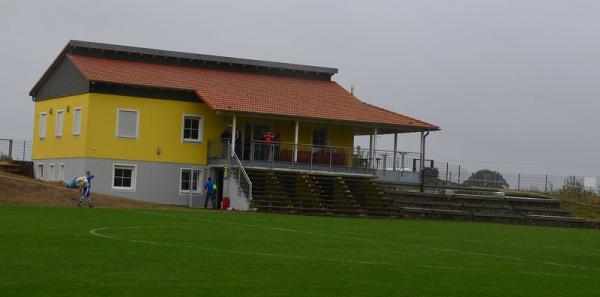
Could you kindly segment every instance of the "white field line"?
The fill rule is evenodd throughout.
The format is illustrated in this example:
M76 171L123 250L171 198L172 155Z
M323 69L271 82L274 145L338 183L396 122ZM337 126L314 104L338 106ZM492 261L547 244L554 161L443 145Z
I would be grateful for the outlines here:
M260 225L234 222L204 218L180 216L166 214L147 211L140 211L141 213L159 216L171 217L180 219L208 221L217 223L267 229L277 231L290 232L303 234L354 240L375 243L381 243L393 245L398 245L398 243L389 241L368 239L355 236L345 236L334 234L308 231ZM583 265L566 264L550 261L529 259L511 256L486 253L472 252L452 249L432 247L424 245L418 244L403 243L403 245L439 252L472 256L486 257L509 260L526 263L541 264L562 267L573 268L583 270L600 270L600 267L591 267Z
M216 252L252 256L259 256L270 257L294 260L309 261L320 261L337 263L342 264L367 265L388 266L403 267L407 268L409 267L425 269L450 270L457 271L469 271L495 273L495 270L480 268L459 267L439 265L413 265L399 264L387 262L369 261L349 260L321 257L309 257L270 253L258 252L239 250L206 247L202 246L187 245L177 244L169 242L162 242L143 240L129 239L113 236L102 232L106 231L120 229L124 230L133 229L191 229L195 227L183 226L129 226L127 227L107 227L95 228L88 231L91 235L103 238L134 243L180 248L193 249ZM544 273L524 271L514 271L512 273L541 276L566 277L577 277L593 278L592 276L586 275L579 275L555 273Z
M515 247L531 249L536 250L540 250L535 246L524 246L520 244L512 242L487 240L471 239L462 238L458 237L436 236L410 235L406 235L402 234L401 237L403 239L409 238L441 240L449 240L466 242L471 243L493 244L495 245L500 244L508 246L515 246ZM570 246L548 245L540 245L539 247L549 248L554 249L562 249L583 251L596 252L600 252L600 249L590 248L586 248ZM361 233L347 232L333 232L333 234L348 234L356 236L369 235L368 233L360 232ZM600 257L600 253L590 254L586 253L585 255ZM391 236L397 236L396 234Z
M278 231L290 232L336 238L363 241L373 243L382 243L394 245L398 245L398 243L386 241L361 238L356 236L345 236L334 234L315 232L283 228L252 224L231 222L227 221L193 217L178 216L146 211L140 211L143 213L153 215L170 217L191 220L198 220L235 225L273 230ZM581 265L566 264L549 261L543 261L510 256L475 252L470 252L459 250L433 247L417 244L403 243L406 245L414 247L438 252L442 252L452 254L458 254L472 256L487 257L510 260L519 262L541 264L563 267L573 268L583 270L600 270L600 268Z

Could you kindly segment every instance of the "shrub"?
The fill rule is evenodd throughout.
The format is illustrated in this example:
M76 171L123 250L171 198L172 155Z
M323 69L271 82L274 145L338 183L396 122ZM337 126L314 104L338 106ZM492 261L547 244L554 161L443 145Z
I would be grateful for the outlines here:
M500 188L498 189L504 188L508 188L509 186L503 176L498 172L487 169L482 169L472 174L462 185L469 186L481 187Z

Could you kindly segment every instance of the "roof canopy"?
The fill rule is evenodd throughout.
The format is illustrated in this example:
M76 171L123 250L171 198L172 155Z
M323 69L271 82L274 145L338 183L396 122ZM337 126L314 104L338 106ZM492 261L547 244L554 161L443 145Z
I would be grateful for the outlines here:
M90 43L85 43L86 46L97 45L103 53L109 48L119 51L128 50L128 55L113 57L105 55L86 55L85 52L69 51L69 44L53 65L60 59L67 58L90 83L104 83L143 87L184 90L196 93L199 98L213 110L228 113L237 113L342 122L368 128L381 128L380 133L405 132L432 130L439 130L437 126L360 101L337 83L328 79L307 79L300 76L279 75L272 73L230 70L226 68L202 67L202 63L182 63L177 58L175 63L165 63L163 59L158 61L127 58L130 54L139 49L142 55L157 54L171 54L190 59L194 57L208 57L214 60L234 59L221 57L181 53ZM280 70L295 71L327 71L332 76L338 69L241 59L236 60L254 63L254 67L270 67L276 65L290 67ZM52 66L32 91L30 95L35 96L36 88L44 81ZM81 42L70 42L77 46Z

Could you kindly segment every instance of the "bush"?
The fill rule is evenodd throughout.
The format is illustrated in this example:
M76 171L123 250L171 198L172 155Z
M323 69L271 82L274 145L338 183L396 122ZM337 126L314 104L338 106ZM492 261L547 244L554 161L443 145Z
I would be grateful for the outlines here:
M462 185L473 187L486 187L502 189L510 187L501 174L498 172L487 169L483 169L476 172L471 175Z
M587 204L596 205L600 205L600 196L594 191L590 189L586 189L584 183L584 177L569 176L571 177L566 178L564 182L564 186L558 191L559 195L563 198L569 199L573 199Z
M13 159L8 155L4 154L0 152L0 161L12 161Z

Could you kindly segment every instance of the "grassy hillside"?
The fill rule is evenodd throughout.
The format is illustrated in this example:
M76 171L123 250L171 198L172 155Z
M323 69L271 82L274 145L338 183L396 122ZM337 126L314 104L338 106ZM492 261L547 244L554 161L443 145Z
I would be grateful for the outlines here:
M66 188L62 182L49 182L36 180L22 176L0 171L0 203L27 204L49 205L60 206L75 206L81 196L77 189L72 189ZM100 207L119 208L139 208L162 209L173 209L176 207L144 202L107 195L96 193L92 193L92 198L95 204ZM181 210L186 208L177 208Z

